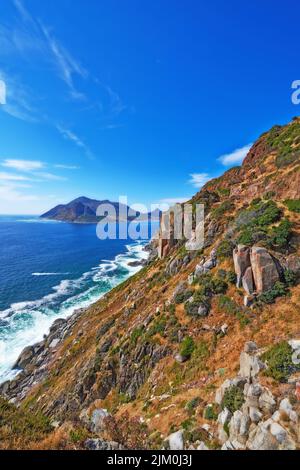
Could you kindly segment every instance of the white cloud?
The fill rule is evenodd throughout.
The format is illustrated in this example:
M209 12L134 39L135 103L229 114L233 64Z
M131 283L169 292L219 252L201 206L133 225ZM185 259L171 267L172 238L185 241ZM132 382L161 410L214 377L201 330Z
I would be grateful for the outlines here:
M32 103L31 94L27 88L15 77L10 76L6 74L3 70L0 70L0 79L5 83L6 93L6 104L1 105L0 109L11 116L24 121L29 122L36 122L40 120L40 117L36 109Z
M189 176L191 176L191 180L190 178L189 183L193 185L195 188L199 189L203 187L212 177L207 173L194 173Z
M229 166L237 164L241 164L251 148L253 144L249 144L241 148L239 148L228 154L222 155L218 160L225 166Z
M27 215L32 214L41 214L53 206L53 199L49 196L41 197L40 195L32 194L28 194L20 190L22 188L28 187L22 184L11 182L0 182L0 214L16 214L20 215L23 214Z
M27 160L13 159L6 159L2 162L2 166L20 171L29 172L42 169L44 167L44 163L40 161Z
M0 172L0 181L27 181L30 179L22 175L11 174L6 172Z
M53 166L58 169L71 170L79 170L80 168L79 166L63 164L57 164Z
M60 176L47 172L36 172L35 175L39 177L43 180L56 181L66 181L67 179L67 178Z
M84 150L85 153L87 157L92 158L93 156L92 152L90 150L86 144L72 131L60 125L56 125L57 129L62 136L67 140L71 141L72 142L78 147Z
M168 198L162 199L161 198L160 203L165 204L174 205L172 204L182 203L186 202L192 198L189 197L179 197L175 198Z

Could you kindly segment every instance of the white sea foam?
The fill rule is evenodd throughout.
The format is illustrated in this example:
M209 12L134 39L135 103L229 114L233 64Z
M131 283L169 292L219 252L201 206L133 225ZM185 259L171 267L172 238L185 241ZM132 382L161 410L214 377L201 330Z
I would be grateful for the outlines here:
M54 276L69 275L70 273L66 272L68 273L59 273L43 272L35 272L37 273L32 273L32 276L40 277L47 276Z
M48 334L50 328L54 320L58 318L67 318L73 314L75 310L87 307L101 298L104 294L123 281L140 270L142 266L130 266L130 262L146 259L148 255L143 249L144 243L139 242L126 246L127 252L116 256L114 260L103 260L89 271L82 274L80 278L74 280L70 279L64 279L57 285L53 287L53 292L37 300L11 304L10 308L0 313L1 324L0 329L0 383L11 379L16 376L17 372L11 369L21 352L26 346L37 343L43 339L44 334Z

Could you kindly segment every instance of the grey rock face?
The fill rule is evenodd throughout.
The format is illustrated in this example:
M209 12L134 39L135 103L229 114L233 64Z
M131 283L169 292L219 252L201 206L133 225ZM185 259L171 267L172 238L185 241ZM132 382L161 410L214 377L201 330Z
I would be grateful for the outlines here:
M248 295L252 295L254 293L255 289L255 287L253 277L252 268L250 267L248 267L245 272L242 278L242 285L244 289Z
M85 441L85 448L88 450L96 451L111 450L125 450L125 448L120 444L113 441L106 441L102 439L89 439Z
M252 247L250 255L252 269L254 281L256 287L256 291L259 293L265 292L271 289L274 285L280 278L276 265L272 257L265 248L257 247Z
M251 266L250 261L250 249L247 247L242 245L238 245L238 247L234 250L233 255L233 259L234 263L235 271L237 275L237 286L238 288L242 287L242 279L244 275L247 268Z

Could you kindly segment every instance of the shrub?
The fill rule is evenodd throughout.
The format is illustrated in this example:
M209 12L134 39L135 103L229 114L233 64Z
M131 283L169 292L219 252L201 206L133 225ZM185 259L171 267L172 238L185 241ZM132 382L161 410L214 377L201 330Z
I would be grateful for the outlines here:
M149 336L153 336L157 334L163 335L165 332L166 327L167 323L165 316L163 316L163 317L155 321L151 326L148 333Z
M140 419L138 417L130 418L127 412L119 417L115 417L111 416L105 418L105 427L108 434L111 440L117 442L121 444L130 450L143 450L148 448L149 442L149 432L147 427L145 423L141 423Z
M288 292L287 288L285 284L279 281L277 281L272 289L263 293L259 295L258 300L266 304L270 304L274 303L277 298L285 296Z
M0 397L0 441L10 442L11 446L15 446L18 441L23 445L27 443L31 443L47 436L53 429L50 424L49 419L40 413L34 414L26 410L21 407L19 408Z
M221 218L222 216L228 212L229 212L234 209L234 205L233 202L228 199L222 203L217 207L211 211L211 217L216 220Z
M138 338L142 336L144 330L143 327L137 327L139 328L134 329L131 335L130 341L135 345L137 343L138 339Z
M295 199L293 200L287 200L284 202L287 207L289 211L293 212L300 213L300 201L299 199Z
M228 240L223 240L219 245L217 249L217 256L221 259L231 257L233 252L234 246L232 242Z
M191 290L186 290L186 291L179 293L176 295L174 300L176 304L181 304L185 302L191 297L193 296L193 291Z
M271 232L270 233L269 240L269 244L276 247L281 248L286 248L288 245L291 237L292 231L292 223L287 219L285 219L280 222L279 226L273 228Z
M285 282L287 285L287 286L291 287L295 286L297 282L297 278L296 274L292 271L288 269L287 268L284 272L284 276Z
M229 297L225 295L221 295L219 298L218 302L218 306L220 310L224 310L225 313L230 315L234 315L239 321L241 326L243 327L250 323L250 319L247 317L245 313L238 304Z
M243 391L237 386L233 385L228 388L225 391L221 406L222 406L222 409L226 408L232 413L233 413L241 408L244 402L244 396Z
M180 351L181 356L188 359L190 358L195 348L195 344L193 339L190 337L186 337L181 344Z
M226 276L226 279L228 283L232 284L236 284L237 280L237 276L235 272L233 271L229 271Z
M201 399L199 397L195 397L186 403L185 408L189 413L194 413L195 409L198 407L201 402Z
M204 413L204 419L215 421L217 420L218 416L218 411L216 405L209 405L205 408Z
M266 375L271 377L275 380L281 382L286 382L291 374L299 370L300 370L300 365L293 364L292 357L293 351L290 345L285 341L282 342L271 347L262 357L263 361L267 361L267 369L265 372Z

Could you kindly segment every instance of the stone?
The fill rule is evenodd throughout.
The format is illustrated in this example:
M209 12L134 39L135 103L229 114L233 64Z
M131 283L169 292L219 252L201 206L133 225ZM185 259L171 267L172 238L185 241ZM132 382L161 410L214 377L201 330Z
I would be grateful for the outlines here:
M297 351L300 350L300 340L291 340L289 341L288 342L288 343L291 347L293 350L293 351Z
M223 410L218 416L217 422L223 426L227 423L229 422L232 417L232 413L226 408L223 409Z
M237 286L238 288L242 287L242 279L247 268L251 266L250 261L250 249L247 247L242 245L238 245L238 247L234 249L233 254L233 258L235 270L237 277Z
M245 444L248 436L248 432L250 427L250 420L248 415L239 410L237 410L233 415L231 419L229 424L230 440L236 440L241 443Z
M95 410L94 410L91 416L90 421L91 423L90 428L92 432L98 433L104 430L105 428L105 419L109 417L109 414L106 409L102 409L100 408Z
M262 425L257 425L249 434L249 438L247 442L246 447L250 450L279 450L279 443L275 437Z
M49 346L52 350L53 349L56 348L60 341L60 339L58 338L56 338L52 340Z
M243 276L242 281L242 285L244 289L248 295L252 295L254 293L255 289L254 281L253 277L252 268L249 266L246 270Z
M300 382L298 382L297 381L296 386L295 394L297 401L300 401Z
M256 356L245 352L242 352L240 356L240 369L239 374L240 376L248 379L256 377L260 371L264 369L265 367L264 363Z
M279 443L283 443L287 438L287 432L281 425L276 422L275 422L271 424L270 429L271 434L276 438Z
M282 400L279 407L279 410L285 413L291 421L296 422L298 421L298 417L296 412L294 411L292 406L288 398L286 398Z
M274 413L276 406L276 402L271 392L267 389L265 389L259 398L259 406L261 410L267 413Z
M181 364L187 361L187 358L184 356L183 356L179 353L175 355L175 358L176 362L181 363Z
M280 277L274 260L265 248L259 247L252 247L250 254L250 257L253 275L254 281L256 287L256 291L259 293L265 292L271 290L276 282L280 280Z
M203 303L202 302L199 306L197 314L199 315L197 316L203 317L207 317L209 313L210 309L209 306Z
M97 451L110 450L125 450L125 448L120 444L116 442L112 441L106 441L102 439L87 439L85 442L85 448L89 450Z
M197 450L209 450L209 449L202 440L197 448Z
M31 362L34 357L34 348L31 346L27 346L29 347L24 348L16 362L13 367L13 369L23 369Z
M259 410L258 408L254 407L249 407L249 415L250 419L252 422L257 423L261 420L263 415L262 414Z
M243 302L245 307L251 307L253 305L255 298L255 296L251 295L245 295L244 298L244 302Z
M173 293L172 299L175 300L176 296L184 293L188 288L187 283L185 281L181 281L176 287Z
M230 441L232 440L227 440L223 445L221 449L221 450L226 451L244 450L245 448L245 446L243 444L236 440Z
M183 431L181 430L178 431L168 436L166 440L168 441L170 450L184 450L184 446Z
M251 353L255 353L258 349L258 347L256 343L252 341L248 341L250 342L246 342L244 346L244 352L251 354Z

